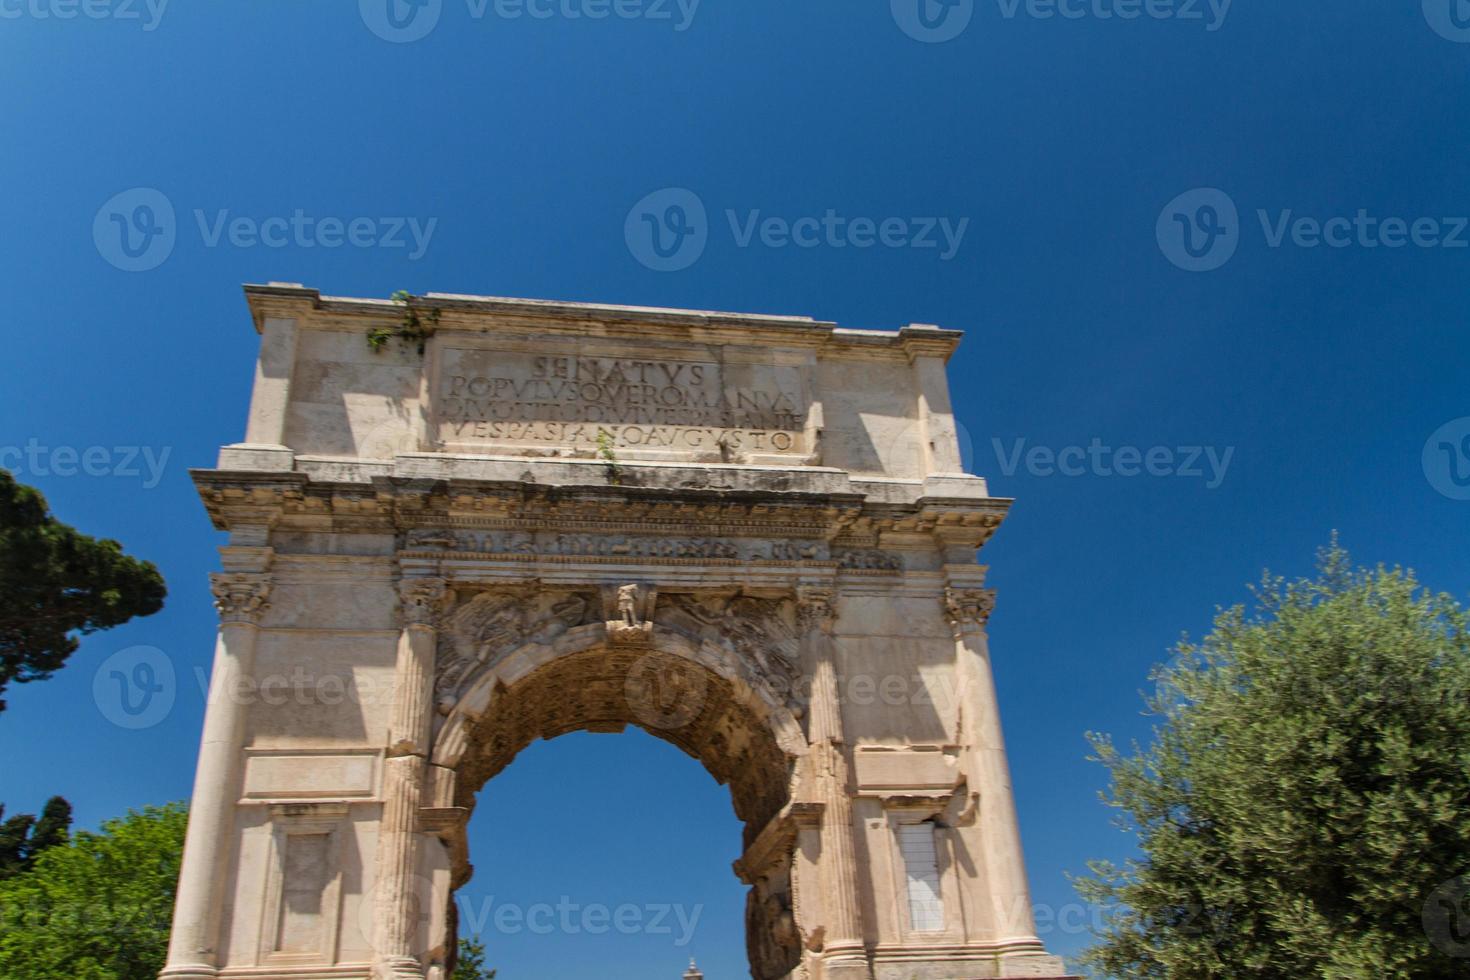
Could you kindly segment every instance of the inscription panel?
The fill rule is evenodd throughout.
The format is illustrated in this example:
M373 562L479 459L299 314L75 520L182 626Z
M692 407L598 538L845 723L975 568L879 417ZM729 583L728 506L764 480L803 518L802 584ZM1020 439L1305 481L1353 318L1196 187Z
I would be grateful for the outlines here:
M602 456L651 454L714 460L764 455L801 456L810 452L806 432L808 403L800 365L664 356L639 356L450 348L443 350L434 399L437 440L448 449L474 452L496 447L534 455Z

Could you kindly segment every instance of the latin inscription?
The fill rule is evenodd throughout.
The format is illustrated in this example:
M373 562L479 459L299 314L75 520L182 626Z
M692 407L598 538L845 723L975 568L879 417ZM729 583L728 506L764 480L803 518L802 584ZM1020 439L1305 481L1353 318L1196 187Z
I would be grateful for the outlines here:
M501 442L587 450L601 447L666 450L696 453L783 453L803 451L804 406L799 376L795 367L593 356L547 355L514 352L449 350L440 377L437 404L440 439L449 444Z

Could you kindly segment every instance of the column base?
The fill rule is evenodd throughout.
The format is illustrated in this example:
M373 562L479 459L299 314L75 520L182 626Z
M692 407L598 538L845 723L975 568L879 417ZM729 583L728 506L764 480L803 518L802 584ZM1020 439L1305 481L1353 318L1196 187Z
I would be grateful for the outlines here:
M416 959L395 957L380 959L374 963L371 976L373 980L425 980L426 976L424 969Z
M1080 980L1074 975L1070 974L1061 958L1043 953L996 954L961 948L927 950L910 948L881 949L875 954L873 976L877 980L1014 980Z
M215 966L204 964L166 965L159 975L159 980L215 980L219 975L218 970Z

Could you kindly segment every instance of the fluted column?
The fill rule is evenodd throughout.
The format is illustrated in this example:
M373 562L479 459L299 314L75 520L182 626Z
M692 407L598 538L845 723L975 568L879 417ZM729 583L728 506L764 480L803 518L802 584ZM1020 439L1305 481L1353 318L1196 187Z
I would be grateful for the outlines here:
M160 976L169 980L204 980L218 975L217 951L224 872L234 848L234 812L240 790L244 735L247 707L240 696L240 679L251 677L260 614L267 606L272 582L267 575L254 573L217 573L210 576L220 621L179 881L167 962Z
M990 914L999 934L991 938L997 941L1037 941L1018 824L985 628L995 603L994 590L974 588L948 588L945 597L946 612L957 639L957 666L961 682L963 712L969 740L971 790L980 795L977 818L991 907Z
M373 975L376 980L424 980L419 934L419 909L417 823L431 739L437 615L446 594L445 582L436 578L409 578L399 584L403 626L398 643L393 702L383 783L384 805L377 844Z
M822 959L824 977L833 980L867 980L872 977L864 942L851 801L832 633L837 608L832 590L805 586L799 590L798 602L803 659L813 669L809 726L809 753L818 801L822 803L820 869L826 914Z

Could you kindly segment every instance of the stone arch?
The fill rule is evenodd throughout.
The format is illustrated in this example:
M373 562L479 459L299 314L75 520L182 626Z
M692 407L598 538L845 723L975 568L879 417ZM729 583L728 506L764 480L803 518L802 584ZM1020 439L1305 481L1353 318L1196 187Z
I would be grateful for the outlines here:
M805 739L797 716L764 685L757 683L732 650L710 642L696 643L679 631L655 625L647 644L622 645L609 642L606 625L597 623L570 629L548 644L531 640L498 655L475 674L438 727L430 763L456 774L454 805L473 806L473 795L531 742L580 730L617 731L632 723L673 744L701 762L721 784L730 784L737 815L747 823L747 844L789 799L795 763L805 751Z
M735 644L705 638L699 641L678 629L655 624L635 642L620 641L607 622L572 627L550 639L531 639L490 655L467 679L457 700L442 713L429 762L448 787L443 802L466 813L473 810L477 793L531 743L576 731L618 732L633 724L693 756L720 784L728 786L736 815L744 824L743 843L747 856L735 863L739 875L749 888L745 931L753 975L763 980L787 977L800 961L801 948L792 871L794 833L779 834L788 844L756 847L757 840L769 840L793 798L806 740L797 716ZM453 889L465 885L473 873L462 834L450 843ZM762 855L754 862L747 857L757 848Z

